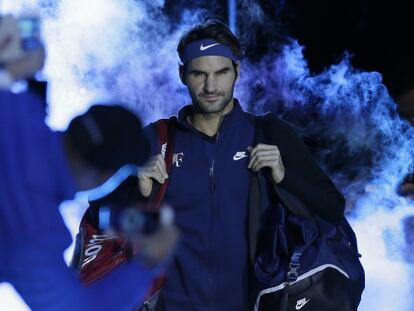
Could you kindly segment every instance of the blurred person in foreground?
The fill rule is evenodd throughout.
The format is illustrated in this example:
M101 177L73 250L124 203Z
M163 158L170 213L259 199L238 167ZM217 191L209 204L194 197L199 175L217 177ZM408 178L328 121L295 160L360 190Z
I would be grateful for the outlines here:
M135 115L120 106L108 106L98 105L91 108L84 114L72 120L67 131L63 133L52 132L44 122L44 102L40 97L30 92L15 94L10 91L11 86L18 80L31 78L43 66L45 53L42 45L28 52L21 48L18 23L12 16L0 18L0 174L2 181L0 189L0 282L10 282L32 310L130 310L141 301L155 277L159 274L164 260L170 253L176 240L176 231L172 225L164 227L150 237L131 238L131 241L139 243L146 260L151 259L151 268L147 267L138 257L116 269L91 287L83 287L76 273L67 267L63 259L63 251L71 244L71 238L57 207L61 202L72 198L76 191L98 186L126 163L138 165L146 160L148 151L147 143L141 132L141 123ZM155 256L151 246L161 238L165 241L163 251Z

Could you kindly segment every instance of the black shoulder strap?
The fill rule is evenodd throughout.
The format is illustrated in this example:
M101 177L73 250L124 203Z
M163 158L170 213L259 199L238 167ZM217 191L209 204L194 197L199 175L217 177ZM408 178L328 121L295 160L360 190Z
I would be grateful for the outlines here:
M259 173L252 172L251 177L249 193L248 217L249 251L249 255L251 264L254 264L255 257L257 245L257 238L261 215L260 202L260 194ZM263 141L262 137L264 136L263 129L263 120L267 115L255 117L255 124L254 147L258 142Z
M268 113L268 114L261 116L257 118L256 134L255 138L257 139L256 142L263 142L269 144L276 144L275 136L278 135L277 128L274 123L277 122L277 118ZM283 204L289 211L295 215L310 219L314 219L314 215L310 211L304 204L303 202L282 187L278 187L274 187L276 193ZM266 177L270 179L270 171L265 171ZM286 168L286 172L287 172L289 168Z
M258 173L252 173L250 184L249 195L248 215L248 219L249 249L250 261L253 265L255 258L257 243L257 238L260 221L261 212L260 211L260 191Z
M252 173L249 196L249 247L251 263L253 263L255 257L257 241L257 236L262 212L260 208L260 174L264 174L265 178L271 180L270 171L263 171L265 172ZM277 135L274 124L277 120L269 113L261 116L257 116L255 119L255 127L254 146L259 143L276 144L274 136ZM314 217L302 202L293 195L281 187L274 187L276 193L283 204L291 213L307 218L314 218Z

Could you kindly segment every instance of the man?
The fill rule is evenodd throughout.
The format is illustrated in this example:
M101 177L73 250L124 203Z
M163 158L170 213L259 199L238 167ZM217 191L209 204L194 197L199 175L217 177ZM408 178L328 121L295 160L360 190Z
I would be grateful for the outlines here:
M2 181L0 189L0 282L10 282L32 310L130 310L141 301L159 270L158 263L168 255L174 243L175 231L173 227L160 229L159 235L171 242L166 244L161 256L153 256L154 252L151 247L139 245L142 251L157 268L148 269L138 259L126 264L89 288L84 287L75 273L67 267L63 259L63 252L71 242L70 235L57 208L63 200L72 198L75 191L98 186L122 166L127 163L138 165L147 159L147 142L143 136L139 119L129 111L119 106L95 106L72 121L66 133L62 134L50 131L44 122L44 103L42 98L29 92L14 94L8 89L16 80L30 78L43 64L44 50L27 52L16 48L10 49L8 45L18 37L17 27L11 27L14 31L0 32L0 58L3 62L2 71L3 83L0 90L0 174ZM139 237L140 243L145 245L159 237L156 233L152 238ZM7 17L7 23L17 23L14 19ZM7 24L2 18L0 28ZM1 55L2 51L7 51L7 56ZM111 287L114 282L118 284L116 288Z
M267 206L275 200L294 202L305 213L312 212L331 222L339 222L344 210L344 199L330 180L315 163L301 140L286 123L274 117L274 127L277 131L277 144L259 143L254 145L256 117L243 111L233 95L234 87L241 70L239 61L242 54L240 42L222 22L210 21L192 28L181 37L177 50L182 63L179 67L180 80L188 89L193 104L183 107L178 113L178 118L169 119L175 126L174 151L174 164L170 176L166 171L162 155L154 155L139 173L141 195L150 196L154 182L163 183L169 179L165 200L175 208L177 224L181 233L181 240L166 276L166 283L161 292L164 310L247 310L249 303L249 271L253 268L249 265L248 224L249 187L253 173L267 170L269 174L267 187L261 189L262 205ZM156 142L155 126L151 124L147 130L152 144Z

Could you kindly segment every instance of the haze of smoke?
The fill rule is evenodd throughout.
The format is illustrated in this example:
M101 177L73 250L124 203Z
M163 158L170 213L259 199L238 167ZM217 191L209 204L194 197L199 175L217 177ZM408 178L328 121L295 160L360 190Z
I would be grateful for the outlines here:
M178 57L175 51L179 35L187 28L201 19L203 11L191 12L183 10L183 22L173 27L167 18L162 13L163 1L101 0L62 0L51 5L49 1L23 1L17 2L9 0L4 2L3 9L7 12L18 13L24 11L36 12L43 18L43 32L48 53L45 75L50 82L49 91L49 124L52 128L63 129L73 116L86 110L91 102L116 100L124 102L141 115L146 122L173 113L189 101L188 96L178 77Z
M396 115L396 106L381 83L381 75L375 72L361 72L352 68L348 55L338 64L332 66L320 75L312 76L303 57L303 47L293 40L290 45L285 46L280 56L268 55L258 63L243 63L242 79L238 88L238 96L248 103L251 110L260 111L270 109L291 122L304 137L317 144L316 154L325 168L345 194L348 202L349 217L359 238L360 250L367 277L366 290L359 310L412 310L407 300L413 287L410 280L413 270L412 264L405 261L407 248L402 220L414 215L414 210L411 202L397 195L396 190L403 177L412 170L414 149L412 127Z
M241 77L236 93L246 108L258 112L270 109L292 123L307 140L314 144L316 155L346 196L351 219L360 241L360 250L367 275L367 287L360 310L407 310L412 266L403 261L405 244L402 220L413 213L410 202L398 196L395 191L403 176L413 168L413 128L397 117L395 105L382 84L380 73L361 72L352 68L349 57L345 57L342 62L329 68L320 75L312 76L303 57L303 47L293 41L283 48L281 55L268 55L256 64L243 61ZM50 125L55 128L63 128L72 116L86 109L91 101L115 98L130 104L132 108L139 112L146 122L175 113L179 107L188 102L188 95L178 79L177 68L178 59L175 50L178 37L185 28L202 19L204 13L200 11L183 11L182 22L174 26L162 13L163 1L70 0L52 1L3 1L2 8L17 12L30 5L38 9L44 20L44 34L48 50L48 61L45 73L51 83L50 98ZM258 6L252 6L250 19L246 19L246 24L259 24L262 13ZM242 35L250 40L254 37L254 26L251 31Z

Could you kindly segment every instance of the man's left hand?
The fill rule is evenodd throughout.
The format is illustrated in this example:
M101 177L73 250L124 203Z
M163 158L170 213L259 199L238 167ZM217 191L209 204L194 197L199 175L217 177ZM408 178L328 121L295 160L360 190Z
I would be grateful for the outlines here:
M280 183L283 179L285 174L285 170L278 147L274 145L259 144L254 147L248 147L247 150L250 154L250 160L248 166L248 168L256 172L265 167L269 167L271 170L271 175L273 180L276 184Z

